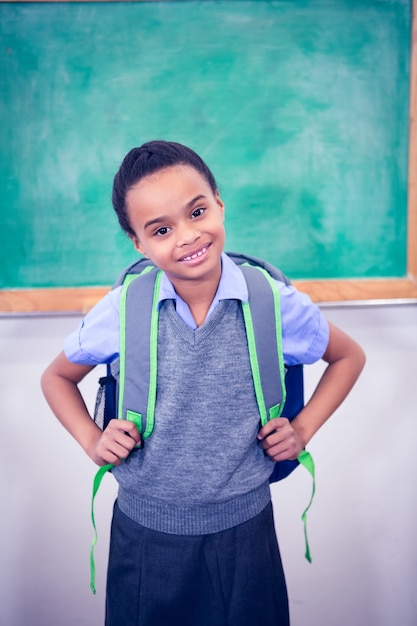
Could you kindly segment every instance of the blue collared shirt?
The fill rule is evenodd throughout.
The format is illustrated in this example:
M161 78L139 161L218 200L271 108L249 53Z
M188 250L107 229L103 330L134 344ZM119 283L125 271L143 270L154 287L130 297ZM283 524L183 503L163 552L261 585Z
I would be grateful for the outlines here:
M319 308L312 302L308 296L299 292L294 288L277 281L281 299L282 335L283 342L284 362L288 366L300 363L307 364L315 362L322 357L327 347L329 335L328 325ZM119 307L121 287L118 287L107 294L83 319L76 330L65 339L64 350L67 358L74 363L92 365L111 362L119 355ZM208 317L222 299L237 299L245 302L249 299L246 282L241 270L227 255L222 254L222 272L217 291L208 312ZM164 299L173 299L176 304L176 311L183 321L195 331L197 326L188 306L176 292L173 285L163 273L158 302L158 307Z

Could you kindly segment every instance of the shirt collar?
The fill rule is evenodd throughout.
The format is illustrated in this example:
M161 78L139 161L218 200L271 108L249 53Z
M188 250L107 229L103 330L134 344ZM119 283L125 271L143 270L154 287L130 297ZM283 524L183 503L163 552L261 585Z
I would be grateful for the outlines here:
M213 301L212 305L216 305L220 300L227 299L238 299L245 302L248 300L248 289L242 272L238 266L223 252L221 257L222 265L222 272L218 288ZM175 291L174 286L164 272L161 279L161 283L158 301L158 307L163 300L172 299L176 301L182 300Z

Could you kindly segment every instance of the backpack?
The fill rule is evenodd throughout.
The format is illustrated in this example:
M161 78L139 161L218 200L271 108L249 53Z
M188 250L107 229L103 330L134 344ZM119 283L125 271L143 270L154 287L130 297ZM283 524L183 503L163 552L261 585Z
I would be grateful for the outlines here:
M271 264L258 258L236 253L226 253L239 266L244 274L249 294L248 302L242 305L256 398L263 426L271 418L283 415L290 420L294 419L304 405L303 365L297 365L284 368L282 350L279 293L275 281L291 284L286 276ZM159 291L160 273L148 259L140 259L130 265L120 274L112 288L123 286L121 297L121 328L125 329L128 312L126 301L130 286L136 281L135 290L140 289L140 331L133 352L136 358L135 367L139 378L144 381L141 391L140 412L134 413L126 408L124 401L124 369L126 358L125 333L121 333L120 357L107 366L106 376L100 378L94 414L94 419L101 429L105 429L109 421L114 418L134 420L144 439L152 434L156 396L157 356L157 308L153 306L155 294ZM313 476L313 492L309 503L302 516L306 546L306 559L312 562L306 532L306 514L311 505L315 489L314 465L311 455L304 449L296 460L275 462L270 478L270 484L286 478L301 462ZM95 573L93 551L97 538L93 506L92 520L95 533L90 552L91 578L90 587L95 594ZM110 464L99 468L94 480L93 491L93 502L103 476L114 467Z

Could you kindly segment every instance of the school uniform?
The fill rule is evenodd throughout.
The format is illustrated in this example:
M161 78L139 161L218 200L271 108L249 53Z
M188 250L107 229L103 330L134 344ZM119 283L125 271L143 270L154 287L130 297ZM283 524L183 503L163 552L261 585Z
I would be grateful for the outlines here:
M268 480L273 468L273 461L265 454L257 437L259 418L240 302L248 299L248 293L242 271L224 254L220 284L204 325L197 328L186 303L179 298L167 277L163 275L159 300L158 361L157 395L154 430L143 449L133 451L125 462L113 470L119 489L113 520L108 574L106 626L172 626L243 626L256 623L275 626L288 624L288 605L284 575L274 528ZM288 365L314 362L323 356L328 340L328 325L315 305L292 287L278 283L280 288L284 361ZM110 362L119 355L119 288L111 292L86 316L78 329L65 341L65 353L71 361L90 365Z

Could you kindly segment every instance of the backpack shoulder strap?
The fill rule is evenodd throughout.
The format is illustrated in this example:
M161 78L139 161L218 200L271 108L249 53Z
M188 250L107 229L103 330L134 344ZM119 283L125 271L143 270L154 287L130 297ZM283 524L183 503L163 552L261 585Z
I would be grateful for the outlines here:
M255 266L253 267L261 268L266 271L269 276L284 283L285 285L289 285L290 281L286 275L280 270L276 267L263 259L253 256L240 253L232 252L226 252L227 256L233 260L235 264L239 266L246 265Z
M124 284L126 280L129 276L142 274L154 268L154 264L148 259L144 258L140 258L124 268L112 286L112 290L113 289Z
M275 281L277 280L287 285L291 283L280 270L262 259L237 253L227 254L243 270L249 293L248 305L243 304L243 309L254 383L262 425L270 419L283 415L290 420L294 419L304 406L304 383L303 368L302 364L286 367L283 362L282 331L279 290ZM287 477L299 464L298 460L276 462L270 478L270 483L279 481Z
M118 419L127 419L135 422L144 439L151 434L153 429L156 398L157 374L157 340L159 311L156 305L160 287L162 272L153 267L149 267L139 275L129 275L124 283L121 295L120 306L120 367L118 413ZM136 319L140 310L140 323L135 326L135 333L130 333L127 341L127 320L131 322ZM126 380L132 384L126 385ZM131 407L136 407L134 412Z
M282 346L282 335L279 291L274 281L264 269L246 264L241 266L248 287L249 297L248 302L242 302L242 307L248 343L249 353L256 395L262 426L270 419L280 416L285 403L286 391L284 382L285 374Z

